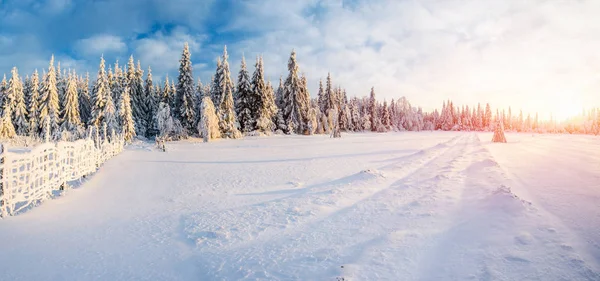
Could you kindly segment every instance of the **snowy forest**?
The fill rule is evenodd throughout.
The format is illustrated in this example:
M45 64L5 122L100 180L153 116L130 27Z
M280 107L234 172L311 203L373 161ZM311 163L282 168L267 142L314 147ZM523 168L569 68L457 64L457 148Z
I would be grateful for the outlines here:
M179 74L176 81L165 77L164 82L154 84L150 66L144 74L140 61L135 62L132 55L124 68L117 63L108 67L101 57L97 75L92 82L88 73L84 77L72 70L60 69L60 62L55 63L52 56L48 67L41 74L36 71L22 79L16 67L12 69L8 81L5 74L0 86L0 138L9 139L18 136L40 140L47 138L54 140L74 140L88 136L91 130L121 133L128 142L137 136L174 140L189 137L201 137L206 141L217 138L239 138L245 135L294 134L304 135L370 131L375 132L437 130L451 131L490 131L501 122L505 130L521 132L600 134L600 109L592 109L567 121L541 120L537 116L510 109L492 109L491 104L456 105L450 100L442 102L442 109L426 112L414 106L404 97L389 102L377 100L375 87L367 96L348 97L344 87L335 84L331 75L320 81L316 96L312 97L308 90L306 77L302 74L294 51L289 55L288 73L280 78L276 87L265 78L263 60L260 56L256 58L252 75L242 57L240 72L232 78L226 46L217 61L215 73L206 84L194 79L189 49L186 43L180 61Z

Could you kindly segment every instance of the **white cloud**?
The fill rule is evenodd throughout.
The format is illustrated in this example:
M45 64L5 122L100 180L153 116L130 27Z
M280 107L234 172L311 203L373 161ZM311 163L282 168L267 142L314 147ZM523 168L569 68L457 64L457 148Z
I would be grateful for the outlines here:
M516 0L416 1L399 1L389 0L359 1L350 10L341 3L328 5L325 11L307 13L316 3L310 0L292 3L270 0L265 0L247 5L247 13L235 18L229 27L234 31L252 24L251 30L264 30L263 36L236 43L232 48L244 50L247 54L265 52L266 72L273 78L286 71L287 58L292 48L296 48L301 69L307 72L313 96L319 79L331 71L336 83L340 83L348 89L350 95L367 95L371 86L375 86L378 97L390 99L405 95L415 104L429 108L440 107L442 100L450 98L461 105L487 101L497 107L522 106L524 110L545 112L555 105L541 102L551 95L572 95L587 103L600 104L597 92L600 55L600 38L596 35L600 27L600 21L596 15L600 13L600 1L520 1ZM261 18L252 18L257 13Z
M127 50L127 46L120 37L108 34L99 34L88 38L78 40L75 44L75 48L80 54L92 56L92 55L97 56L101 55L105 53L121 53Z
M187 42L193 57L195 52L200 51L200 47L203 39L202 36L191 36L185 28L175 28L168 34L159 31L149 37L136 40L132 44L136 58L145 64L152 67L153 73L157 74L156 80L163 80L157 75L162 75L168 73L176 73L184 44ZM202 66L202 64L198 64L197 66Z

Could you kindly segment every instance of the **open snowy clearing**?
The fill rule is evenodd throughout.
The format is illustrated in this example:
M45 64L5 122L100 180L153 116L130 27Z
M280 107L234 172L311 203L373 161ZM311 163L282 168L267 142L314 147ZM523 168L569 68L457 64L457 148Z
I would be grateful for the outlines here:
M89 180L67 194L17 216L0 220L0 280L336 280L339 276L349 280L600 280L600 138L591 136L507 134L508 144L491 144L491 133L408 132L383 134L344 134L342 139L331 139L326 136L278 136L207 143L180 142L168 144L168 153L156 151L151 144L137 143L109 161Z

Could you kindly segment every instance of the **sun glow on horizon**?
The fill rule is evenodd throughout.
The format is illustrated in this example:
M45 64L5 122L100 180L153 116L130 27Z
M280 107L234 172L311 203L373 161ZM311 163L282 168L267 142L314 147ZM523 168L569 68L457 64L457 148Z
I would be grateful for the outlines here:
M574 117L578 116L582 113L584 106L582 102L577 98L567 94L563 95L557 97L557 103L553 112L554 116L557 121L564 121Z

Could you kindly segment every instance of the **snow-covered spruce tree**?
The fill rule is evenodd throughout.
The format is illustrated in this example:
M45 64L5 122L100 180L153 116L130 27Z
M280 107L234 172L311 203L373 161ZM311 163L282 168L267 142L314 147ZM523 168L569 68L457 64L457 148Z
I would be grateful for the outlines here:
M283 79L280 75L279 82L279 84L277 89L275 92L275 102L280 111L283 111L284 107L285 107L283 99L283 95L284 91L283 85L284 85Z
M492 142L496 142L505 143L507 142L504 133L504 129L501 120L498 120L496 123L493 137Z
M253 131L256 127L255 123L256 121L253 117L252 106L253 108L253 94L250 82L249 75L246 65L245 57L243 55L242 58L241 67L238 76L236 91L237 102L235 105L236 109L237 119L239 123L241 132L246 133Z
M326 85L323 103L324 103L324 105L323 112L329 112L329 109L334 108L337 104L337 97L334 89L333 88L331 75L329 72L326 81Z
M210 90L210 96L212 100L213 103L217 109L218 111L218 108L222 102L222 97L223 95L221 86L220 88L220 83L222 72L222 68L221 57L217 57L217 65L215 74L212 78Z
M64 97L62 113L61 115L63 116L61 127L61 132L69 134L71 140L77 139L83 131L79 111L79 104L77 88L77 82L76 78L70 75L67 80L67 88Z
M117 116L116 107L111 95L109 92L109 94L104 97L106 97L105 101L106 101L104 108L103 115L103 121L102 125L107 129L107 132L117 131L121 131L121 129L119 125Z
M231 81L228 60L228 56L226 46L224 48L223 58L220 69L221 70L219 76L220 80L216 87L220 88L219 92L222 93L221 102L218 108L219 125L221 132L223 138L240 138L241 134L237 128L236 119L233 101L233 84Z
M107 99L107 97L111 95L109 83L107 75L105 71L105 62L102 56L101 59L96 82L93 88L93 104L91 113L91 117L88 124L96 127L100 129L105 122L104 115Z
M317 95L318 103L320 112L324 112L326 105L327 101L326 100L324 88L323 87L323 83L321 78L319 81L318 95L317 93Z
M486 106L485 111L484 122L483 127L484 125L484 130L491 130L491 126L493 121L492 118L492 112L489 103L487 103Z
M185 42L180 61L179 72L176 91L174 114L180 121L183 127L191 134L195 129L193 125L195 118L194 100L194 91L195 93L192 69L191 56L188 43Z
M275 131L277 128L278 117L277 116L279 110L278 109L275 103L275 97L274 90L270 81L266 84L266 90L264 93L263 101L263 105L259 111L259 117L257 120L257 126L258 130L268 133ZM261 59L261 65L263 64Z
M126 85L122 85L122 74L120 70L121 69L115 68L115 71L111 78L110 72L111 72L109 68L109 71L108 76L111 94L110 94L113 101L118 101L123 89ZM114 66L118 68L118 65Z
M302 112L302 123L303 129L301 133L305 135L313 135L314 131L313 123L310 121L314 118L312 117L313 112L309 109L311 108L310 102L311 104L310 92L309 94L307 79L303 73L300 80L301 82L301 89L299 97L299 102L302 106L303 111Z
M170 95L169 94L170 99L170 103L169 105L171 109L171 115L174 116L173 113L172 109L175 105L174 104L176 89L176 85L175 87L174 81L171 81L170 90L169 89ZM177 121L180 119L176 118L174 119ZM177 123L179 123L178 121Z
M388 105L387 106L387 101L384 100L383 104L382 121L382 129L379 131L384 131L386 132L390 130L391 128L391 122Z
M131 106L131 101L129 92L130 92L129 88L126 85L120 95L119 104L119 110L117 114L119 122L121 129L120 131L124 139L127 143L131 142L136 135Z
M195 115L194 128L198 129L198 124L200 120L201 117L199 113L201 106L202 100L205 95L204 92L205 88L203 84L199 78L196 84L196 88L194 100L195 104L195 106L194 106L197 111Z
M130 90L130 94L134 123L135 121L136 134L142 136L145 134L146 123L146 116L145 103L143 99L144 92L143 87L143 78L142 80L143 72L141 69L136 69L134 62L133 56L130 56L127 66L127 72L126 74L128 86ZM138 68L141 68L139 64L138 62Z
M89 123L91 117L92 105L90 96L89 91L89 73L86 73L85 79L79 79L78 84L79 111L81 120L84 125Z
M288 69L289 73L283 87L283 117L285 121L287 129L287 133L293 133L302 134L304 131L305 117L304 115L306 111L303 99L303 84L298 74L299 70L296 60L296 54L293 49L288 62Z
M66 91L66 85L67 83L66 78L67 78L65 74L63 73L61 69L61 64L59 60L57 63L56 72L56 76L57 86L59 101L59 106L62 112L62 108L64 105L64 98ZM62 116L59 117L62 118Z
M167 140L172 139L176 139L180 138L183 134L181 126L178 120L173 117L170 112L170 105L161 102L155 119L159 133L158 138Z
M14 106L13 98L8 89L8 84L6 80L6 76L5 74L2 81L0 84L0 97L2 97L1 109L0 116L0 138L6 139L15 137L16 133L12 120L12 110Z
M198 130L200 135L204 140L205 143L213 139L216 139L221 137L219 126L219 118L217 117L215 108L212 102L211 97L205 96L202 100L200 110L200 121L198 125Z
M173 100L173 96L171 92L171 88L170 86L168 74L165 79L161 94L161 99L160 97L159 104L162 102L170 106L172 104Z
M146 100L146 106L147 110L146 121L147 126L146 131L146 137L149 138L154 136L158 134L158 129L154 121L154 117L158 110L158 95L153 84L153 79L151 69L149 66L148 69L144 87L145 94Z
M57 86L56 75L54 67L54 57L52 55L48 71L44 77L40 93L40 113L39 120L43 125L39 136L44 139L47 134L53 139L58 139L60 133L59 122L60 124L59 113L60 113L58 91Z
M370 95L369 102L368 110L370 118L370 128L373 132L377 131L378 119L379 119L377 113L377 107L374 88L372 86Z
M40 106L39 104L40 100L39 89L39 76L36 68L28 83L27 82L25 87L27 95L26 94L27 100L28 116L29 130L28 135L32 137L37 137L39 133L40 129L39 110Z
M251 110L253 122L255 123L255 129L259 129L260 131L265 132L270 131L270 113L266 107L265 103L267 88L264 79L264 72L262 60L259 56L257 58L251 84L252 89L251 100ZM260 118L262 123L260 129L258 124Z
M24 89L22 81L19 76L17 68L13 67L11 71L11 78L8 83L8 88L9 96L12 96L13 102L12 116L13 124L15 128L16 134L22 136L26 136L29 130L29 126L27 118L27 110L25 100Z

